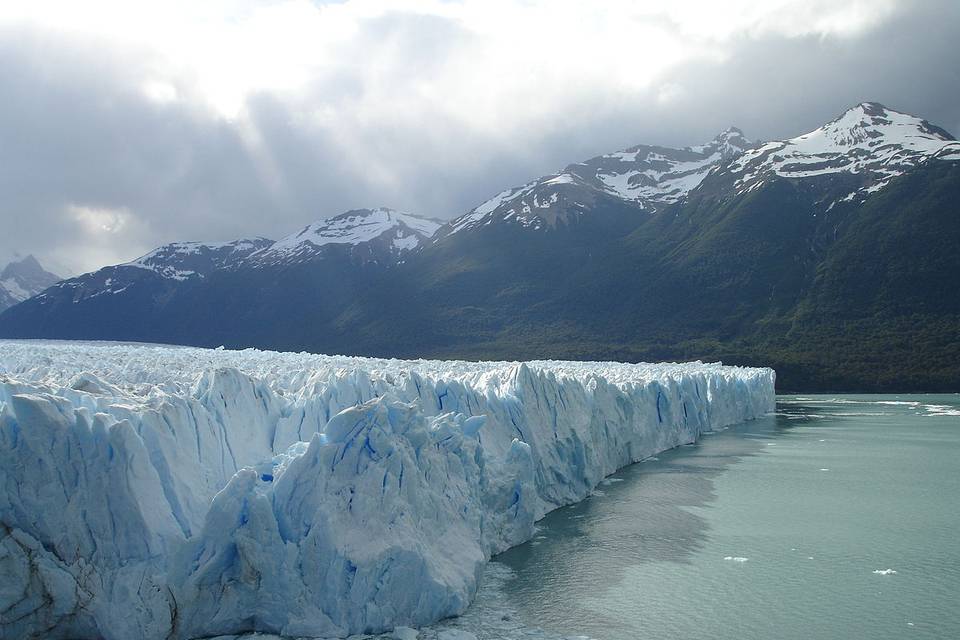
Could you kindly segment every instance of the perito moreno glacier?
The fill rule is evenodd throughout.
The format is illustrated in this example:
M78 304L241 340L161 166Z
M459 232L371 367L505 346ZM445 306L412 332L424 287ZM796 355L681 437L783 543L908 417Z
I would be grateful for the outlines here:
M532 538L535 521L551 510L585 498L601 479L623 466L696 439L700 434L759 416L774 409L774 371L697 363L661 365L563 362L490 363L386 360L285 353L90 343L0 342L0 637L183 639L258 631L294 636L335 637L421 625L463 612L474 596L484 565L492 555Z

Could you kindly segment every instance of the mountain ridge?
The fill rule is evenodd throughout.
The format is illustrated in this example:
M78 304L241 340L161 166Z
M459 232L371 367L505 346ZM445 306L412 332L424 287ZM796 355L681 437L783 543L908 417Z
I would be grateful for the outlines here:
M960 358L944 360L958 348L949 339L960 334L960 310L941 302L950 289L943 275L960 272L956 249L960 244L958 144L943 129L875 103L861 103L816 130L784 141L753 143L734 127L705 144L678 150L640 145L592 159L502 193L446 224L407 222L382 210L346 213L307 227L281 241L285 259L263 259L277 243L267 240L227 268L217 268L178 279L140 268L138 285L105 297L102 269L79 286L68 281L0 315L0 336L139 340L401 357L616 359L620 360L721 359L730 363L775 365L784 388L795 390L960 390ZM378 233L361 232L368 217ZM357 228L336 226L359 216Z
M440 237L494 222L507 222L535 230L554 228L558 221L570 222L599 200L610 198L628 203L644 212L653 213L663 206L677 202L700 183L707 173L721 162L752 146L739 129L731 126L708 143L679 149L641 144L569 165L559 172L538 178L523 185L507 189L450 222L448 231Z

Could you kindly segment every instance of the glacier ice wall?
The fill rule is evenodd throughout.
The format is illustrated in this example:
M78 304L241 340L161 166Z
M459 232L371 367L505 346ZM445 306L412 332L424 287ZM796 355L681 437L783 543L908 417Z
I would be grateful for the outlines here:
M774 407L774 371L697 363L653 365L563 362L491 363L393 360L133 345L0 341L0 576L0 638L190 638L255 631L304 636L331 637L428 623L463 611L474 596L482 568L491 555L531 538L535 521L550 510L583 499L603 477L632 462L697 439L700 434L762 415Z

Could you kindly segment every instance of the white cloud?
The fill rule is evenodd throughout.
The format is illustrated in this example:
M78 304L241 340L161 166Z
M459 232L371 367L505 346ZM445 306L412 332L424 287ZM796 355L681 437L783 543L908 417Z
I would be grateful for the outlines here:
M315 4L306 0L282 0L258 3L247 0L139 2L124 0L32 0L0 4L0 24L29 24L142 48L157 54L157 77L149 82L150 97L166 101L179 94L173 87L187 83L224 117L240 117L247 97L256 92L294 92L323 79L355 78L369 98L360 109L386 109L395 106L381 103L385 92L397 93L391 76L410 51L390 33L372 43L364 34L371 21L400 15L430 17L454 23L465 36L411 86L405 98L414 103L429 101L472 126L494 128L503 125L503 113L520 111L517 127L543 114L538 105L570 96L571 83L623 92L646 91L678 65L700 58L718 59L726 55L725 44L738 38L775 34L785 36L849 36L870 28L894 12L893 0L763 0L647 2L612 0L599 4L567 0L530 0L523 2L495 0L351 0L334 4Z
M956 118L955 76L943 61L956 51L949 20L934 20L951 5L903 0L793 0L674 2L535 0L351 0L328 4L299 0L174 0L146 3L133 0L32 0L0 2L0 50L11 64L0 65L0 163L8 169L0 179L9 196L0 207L0 248L60 257L75 270L129 260L159 244L175 240L227 240L246 235L280 236L323 216L356 207L388 205L440 217L458 215L494 193L580 159L643 142L681 146L706 141L725 126L740 125L751 137L794 136L864 99L880 100L948 124Z
M126 208L116 209L94 207L71 204L67 206L67 214L79 224L83 231L91 235L120 233L126 228L131 219L131 213Z
M149 80L143 83L142 88L144 95L149 99L157 103L164 104L176 101L178 97L178 91L175 85L163 80Z
M60 274L80 273L103 265L126 262L147 252L151 244L143 242L148 230L147 226L128 209L69 204L65 208L65 222L73 226L73 242L49 254L45 259L56 265L60 265Z

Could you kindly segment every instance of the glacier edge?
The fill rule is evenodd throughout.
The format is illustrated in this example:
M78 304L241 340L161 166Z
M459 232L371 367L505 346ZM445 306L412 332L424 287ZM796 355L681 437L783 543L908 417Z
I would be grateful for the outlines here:
M9 578L0 588L0 637L191 638L258 631L295 636L331 637L423 625L464 611L474 596L484 564L491 556L532 537L534 522L553 509L583 499L606 476L628 464L698 438L703 433L763 415L774 408L774 371L699 363L652 365L562 362L492 363L393 360L133 345L0 341L0 572Z

